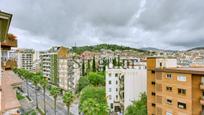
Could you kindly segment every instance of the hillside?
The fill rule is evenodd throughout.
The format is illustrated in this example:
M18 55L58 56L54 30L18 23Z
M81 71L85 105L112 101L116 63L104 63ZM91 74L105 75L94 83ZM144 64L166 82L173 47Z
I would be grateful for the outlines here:
M195 47L197 48L193 48L186 51L200 50L204 50L204 47Z
M116 45L112 44L101 44L97 45L89 46L76 47L72 47L71 51L76 53L79 54L80 54L85 51L99 52L101 49L110 50L114 51L117 50L123 51L124 50L130 50L134 51L147 53L148 51L143 50L129 47Z

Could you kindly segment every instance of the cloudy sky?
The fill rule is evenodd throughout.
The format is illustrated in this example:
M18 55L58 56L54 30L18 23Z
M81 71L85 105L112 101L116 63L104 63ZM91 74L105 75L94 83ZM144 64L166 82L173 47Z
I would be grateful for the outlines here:
M129 0L0 0L0 10L12 13L13 17L12 23L10 28L10 32L18 36L19 47L42 49L46 49L54 45L63 45L68 47L72 46L76 43L77 46L105 43L115 44L129 46L137 48L146 47L153 47L167 49L186 49L199 46L204 46L204 0Z

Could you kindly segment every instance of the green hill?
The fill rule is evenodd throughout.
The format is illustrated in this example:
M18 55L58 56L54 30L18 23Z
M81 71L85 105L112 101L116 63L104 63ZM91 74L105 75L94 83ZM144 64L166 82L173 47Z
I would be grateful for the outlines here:
M197 48L193 48L186 51L189 51L200 50L204 50L204 47L195 47Z
M125 50L130 50L143 53L147 53L148 51L143 50L129 47L116 45L112 44L101 44L97 45L89 46L76 47L72 47L71 51L77 53L77 54L81 54L82 52L87 51L98 52L102 49L115 51L116 50L124 51Z

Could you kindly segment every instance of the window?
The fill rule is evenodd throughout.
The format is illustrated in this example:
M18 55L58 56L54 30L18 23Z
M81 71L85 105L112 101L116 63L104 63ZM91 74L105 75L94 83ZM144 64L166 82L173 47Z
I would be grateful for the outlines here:
M160 67L162 67L162 62L160 62Z
M156 72L152 70L151 72L154 73Z
M116 88L116 93L118 90L118 88Z
M167 74L166 77L166 78L171 79L172 78L171 74Z
M109 104L111 105L111 109L113 109L113 103Z
M111 81L109 81L109 84L111 84Z
M166 101L167 104L172 104L172 100L168 99Z
M152 106L155 107L156 106L155 103L152 103Z
M116 99L118 99L118 95L116 95Z
M182 109L186 109L186 104L181 102L178 102L178 108Z
M116 72L115 77L118 77L118 74Z
M155 82L153 81L150 83L153 85L155 85Z
M152 96L155 96L156 95L155 92L152 92Z
M182 94L185 95L186 93L186 89L182 89L178 88L178 94Z
M116 84L118 84L118 81L116 81Z
M111 92L111 88L109 88L109 92Z
M180 81L184 81L185 82L186 81L186 77L184 76L177 76L177 80Z
M109 73L109 77L111 77L111 73Z
M171 92L172 91L172 87L167 86L166 89L166 90Z

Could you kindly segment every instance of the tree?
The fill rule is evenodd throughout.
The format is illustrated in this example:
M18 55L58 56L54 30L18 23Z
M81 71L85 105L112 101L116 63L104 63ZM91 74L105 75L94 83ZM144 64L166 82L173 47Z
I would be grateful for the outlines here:
M82 111L85 115L95 115L97 113L99 115L108 115L108 110L109 112L108 106L102 103L96 103L98 102L93 99L93 98L89 98L83 102L81 106L82 108L81 112Z
M105 88L106 87L100 87L88 86L86 87L81 91L80 96L80 110L84 109L83 108L83 106L81 106L84 102L85 101L90 98L95 100L96 102L100 104L104 104L107 105L106 99Z
M120 59L120 55L118 55L117 63L118 61L117 66L120 67L121 66Z
M145 93L141 93L140 99L136 101L134 101L132 105L128 106L125 112L125 115L147 115L147 97Z
M80 92L82 89L90 84L88 77L84 76L82 77L80 77L80 78L77 85L77 92Z
M82 76L85 76L85 66L84 57L82 60Z
M88 64L87 68L87 72L88 74L91 70L90 60L88 58Z
M36 103L36 107L38 110L38 98L37 91L39 82L41 78L42 77L38 74L31 73L32 79L32 81L35 86L35 91Z
M92 68L93 72L96 72L96 67L95 56L93 57L93 61Z
M99 113L99 106L97 102L93 99L91 98L89 98L83 102L81 106L82 109L81 110L84 114L85 115L95 115L95 113Z
M68 110L70 110L70 106L74 99L74 96L71 91L69 91L65 93L63 97L63 101L67 107L67 114L70 115L70 111Z
M60 89L58 87L54 86L52 86L50 90L50 94L53 96L54 100L54 111L55 115L56 115L56 102L57 98L60 93Z
M115 57L112 61L114 67L115 66L117 65L117 61Z
M46 97L45 99L46 88L48 84L48 83L47 79L42 76L40 82L40 84L43 88L43 93L44 107L44 112L46 115Z
M20 73L22 77L23 75L23 79L24 78L26 82L26 86L28 98L30 96L29 93L28 82L31 78L31 76L32 76L30 72L24 69L19 70L22 71Z
M90 72L87 76L89 80L90 83L95 86L105 86L105 75L102 74L98 72Z

